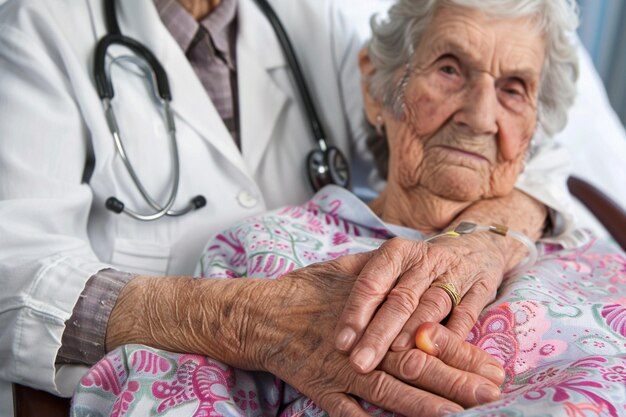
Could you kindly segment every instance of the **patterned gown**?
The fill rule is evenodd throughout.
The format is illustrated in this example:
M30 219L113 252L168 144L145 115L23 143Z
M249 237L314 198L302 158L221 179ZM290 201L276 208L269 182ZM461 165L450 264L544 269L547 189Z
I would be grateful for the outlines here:
M539 245L540 255L538 262L524 273L506 278L495 301L486 307L467 339L496 357L504 366L506 373L502 398L496 402L464 411L454 416L559 416L576 417L599 416L626 416L626 254L610 242L598 240L590 236L586 245L566 251L555 245ZM326 414L309 399L270 374L239 370L203 356L173 353L137 345L127 345L112 351L89 371L78 386L73 399L72 416L320 416ZM392 236L421 239L419 232L383 223L354 194L330 185L317 193L311 201L301 206L286 207L262 216L248 219L217 235L206 245L197 274L208 279L247 277L274 278L311 263L333 259L342 255L375 249ZM393 414L361 402L373 416Z

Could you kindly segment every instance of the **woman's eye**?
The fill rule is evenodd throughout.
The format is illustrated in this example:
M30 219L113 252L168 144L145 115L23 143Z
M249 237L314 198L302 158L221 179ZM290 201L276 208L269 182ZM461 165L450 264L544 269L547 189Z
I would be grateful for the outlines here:
M440 68L440 71L448 75L455 75L458 73L457 69L453 66L449 65L445 65Z
M510 80L509 82L503 83L499 88L507 95L514 98L521 98L525 95L525 91L524 82L517 80Z
M522 94L521 90L510 88L504 90L505 92L506 93L511 96L521 96Z
M499 97L503 105L513 111L518 113L524 111L530 103L529 103L526 90L523 84L519 83L511 83L509 84L501 85L499 88Z

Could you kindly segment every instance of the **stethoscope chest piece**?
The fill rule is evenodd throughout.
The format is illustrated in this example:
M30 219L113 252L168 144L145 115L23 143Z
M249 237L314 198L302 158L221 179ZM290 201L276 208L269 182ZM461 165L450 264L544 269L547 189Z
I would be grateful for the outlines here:
M318 191L325 186L330 184L334 184L344 188L350 188L350 171L347 159L339 149L330 145L327 149L315 149L308 154L306 162L307 176L314 191Z

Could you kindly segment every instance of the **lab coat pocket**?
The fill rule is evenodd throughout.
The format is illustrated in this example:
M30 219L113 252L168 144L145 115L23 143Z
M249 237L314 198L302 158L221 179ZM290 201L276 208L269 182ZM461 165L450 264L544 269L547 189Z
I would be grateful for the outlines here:
M111 259L111 263L115 266L120 268L120 270L142 274L155 275L165 275L167 271L170 254L170 247L166 245L153 242L120 238L116 238Z

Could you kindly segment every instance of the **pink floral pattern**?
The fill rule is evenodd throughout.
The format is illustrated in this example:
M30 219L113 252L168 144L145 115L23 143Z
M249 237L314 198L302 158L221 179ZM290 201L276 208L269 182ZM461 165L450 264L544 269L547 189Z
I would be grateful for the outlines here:
M606 321L607 325L608 325L616 332L626 337L626 307L618 304L603 306L601 314Z
M551 322L545 319L546 310L543 305L531 300L522 300L511 303L504 303L493 307L483 313L480 321L474 326L467 340L498 358L503 365L507 374L507 381L512 381L514 375L523 373L533 368L548 358L559 356L567 347L566 343L560 340L544 338L550 328Z
M626 416L626 254L608 242L591 239L588 244L570 251L554 245L540 245L541 255L537 264L525 273L506 279L493 303L485 309L467 339L490 353L504 365L506 376L501 400L455 414L459 416L555 416L576 417L599 416ZM324 416L324 412L312 401L271 375L239 370L201 356L172 353L131 344L113 351L92 368L83 379L74 396L72 416ZM335 187L327 187L305 205L284 208L260 217L245 220L215 237L205 248L197 274L209 278L261 277L274 278L305 265L375 248L399 231L389 229L352 195ZM363 408L371 415L391 415L362 401Z

